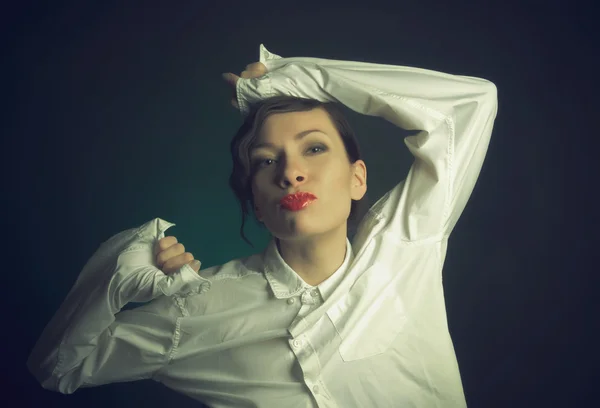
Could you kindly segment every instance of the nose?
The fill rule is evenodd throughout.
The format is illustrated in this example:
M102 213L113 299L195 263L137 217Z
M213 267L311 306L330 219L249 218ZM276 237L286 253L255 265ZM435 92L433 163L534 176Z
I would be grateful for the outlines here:
M304 180L304 177L302 176L296 176L296 178L291 180L295 180L295 182L288 179L289 178L284 178L283 181L283 183L281 184L283 188L287 188L291 186L294 187L301 185Z
M302 184L306 177L303 170L299 168L299 166L289 162L284 166L283 170L278 176L279 179L278 184L283 188L296 187Z

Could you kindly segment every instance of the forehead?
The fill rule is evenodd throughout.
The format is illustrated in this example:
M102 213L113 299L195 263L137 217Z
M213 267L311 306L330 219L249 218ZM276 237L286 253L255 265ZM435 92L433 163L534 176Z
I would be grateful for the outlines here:
M316 108L310 111L279 113L270 115L264 122L257 136L257 141L276 140L288 137L292 137L298 133L308 129L317 129L321 130L333 138L337 131L326 110L322 108Z

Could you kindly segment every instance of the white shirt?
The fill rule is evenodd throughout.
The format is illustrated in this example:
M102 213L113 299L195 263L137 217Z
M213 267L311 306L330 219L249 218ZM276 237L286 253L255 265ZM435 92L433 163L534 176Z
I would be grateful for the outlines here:
M68 394L81 387L150 378L213 407L300 407L339 408L390 407L466 407L458 366L447 324L442 282L442 272L448 238L468 200L483 164L497 110L496 87L486 80L409 67L309 58L282 58L267 51L261 43L260 60L270 71L260 78L238 80L237 95L242 114L247 114L248 104L276 95L290 95L326 101L337 101L362 114L380 116L402 128L422 131L404 139L415 160L407 176L373 205L360 224L352 243L348 240L345 261L331 277L316 287L308 285L282 260L273 239L263 252L204 269L197 274L187 265L171 276L164 275L154 264L153 246L173 224L158 218L114 236L102 244L83 269L71 291L41 335L26 364L44 388ZM138 308L120 311L129 302L150 302Z

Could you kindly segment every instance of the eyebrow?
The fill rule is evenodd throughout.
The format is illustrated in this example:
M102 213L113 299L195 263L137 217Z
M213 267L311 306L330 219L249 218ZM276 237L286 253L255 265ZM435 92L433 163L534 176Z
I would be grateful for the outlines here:
M327 134L326 133L319 129L309 129L311 130L306 130L301 132L294 136L294 140L299 140L306 136L307 135L314 132L319 132L325 134ZM251 151L262 148L273 148L277 147L274 144L266 142L265 142L254 145L250 150Z

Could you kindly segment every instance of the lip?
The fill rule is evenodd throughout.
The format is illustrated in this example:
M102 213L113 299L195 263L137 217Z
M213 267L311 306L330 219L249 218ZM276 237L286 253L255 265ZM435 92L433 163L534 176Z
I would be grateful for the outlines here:
M285 196L280 200L280 204L282 208L293 211L297 211L304 208L317 199L315 195L309 192L297 192L293 194L289 194Z

